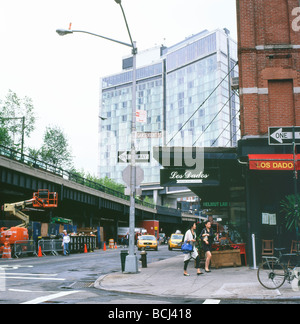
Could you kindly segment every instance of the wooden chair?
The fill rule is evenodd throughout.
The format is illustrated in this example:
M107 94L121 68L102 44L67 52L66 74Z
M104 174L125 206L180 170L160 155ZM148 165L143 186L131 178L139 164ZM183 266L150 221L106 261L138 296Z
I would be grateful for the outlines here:
M299 253L300 251L300 241L292 241L291 251L291 255L293 253Z
M274 254L274 241L272 240L262 240L262 256L273 256Z
M291 252L290 252L291 254L300 253L300 241L293 240L291 246ZM292 261L290 260L289 259L288 266L289 267L293 266L293 259ZM296 265L295 263L294 266Z

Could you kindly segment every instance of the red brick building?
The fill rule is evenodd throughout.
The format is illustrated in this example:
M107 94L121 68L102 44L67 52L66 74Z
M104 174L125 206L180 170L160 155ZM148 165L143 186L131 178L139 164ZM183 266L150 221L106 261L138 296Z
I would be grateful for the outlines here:
M239 65L241 113L241 124L242 136L253 135L263 135L267 133L269 126L289 126L300 125L300 4L298 0L237 0Z
M257 242L258 256L261 255L261 240L274 239L276 247L289 247L294 233L287 233L281 214L280 202L288 195L293 195L296 191L300 192L299 180L295 181L293 170L255 167L254 161L248 161L259 155L270 160L280 159L289 155L293 157L293 145L269 145L268 138L268 127L300 126L300 0L237 0L238 41L239 69L239 85L241 112L241 130L242 138L239 142L238 153L239 160L244 166L245 179L248 233L248 243L251 242L251 233L256 234ZM272 222L266 223L266 215L272 215ZM267 165L263 160L256 165ZM250 248L248 252L253 252Z

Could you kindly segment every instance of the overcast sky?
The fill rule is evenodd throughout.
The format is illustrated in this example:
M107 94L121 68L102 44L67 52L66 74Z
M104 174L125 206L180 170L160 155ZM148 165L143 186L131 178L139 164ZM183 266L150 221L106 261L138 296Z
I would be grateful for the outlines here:
M126 42L129 41L121 10L114 0L1 0L0 5L0 99L4 99L9 89L17 93L19 97L29 96L33 100L36 116L36 130L30 139L26 138L25 145L37 148L41 145L45 126L59 126L65 133L71 146L76 168L97 175L98 119L100 78L121 71L123 57L130 54L130 48L84 34L77 34L60 37L54 32L59 28L68 29L70 21L74 30L84 30ZM237 39L236 22L236 0L122 0L122 2L133 38L137 43L138 50L144 50L162 44L170 46L205 29L212 30L225 27L229 29L233 38Z

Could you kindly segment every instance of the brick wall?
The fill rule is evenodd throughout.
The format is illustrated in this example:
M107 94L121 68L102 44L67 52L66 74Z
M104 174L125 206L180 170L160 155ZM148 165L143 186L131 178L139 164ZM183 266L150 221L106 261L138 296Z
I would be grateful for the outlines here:
M242 136L249 135L263 135L267 133L269 126L287 126L300 125L300 5L299 0L237 0L238 40L241 113L241 126Z

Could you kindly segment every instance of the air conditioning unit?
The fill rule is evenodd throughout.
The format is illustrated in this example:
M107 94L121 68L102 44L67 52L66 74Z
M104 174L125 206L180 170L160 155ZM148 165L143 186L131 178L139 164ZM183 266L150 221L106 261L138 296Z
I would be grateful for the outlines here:
M239 77L234 77L232 78L231 79L231 88L234 90L238 90L239 88Z

